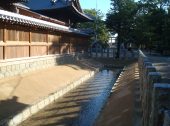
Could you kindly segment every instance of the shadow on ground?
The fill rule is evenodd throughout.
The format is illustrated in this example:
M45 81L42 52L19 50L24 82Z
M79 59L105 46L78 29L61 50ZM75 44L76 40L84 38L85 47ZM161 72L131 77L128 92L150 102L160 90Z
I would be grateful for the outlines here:
M91 126L94 122L108 96L115 79L114 77L116 73L114 73L111 71L104 70L96 75L94 78L92 78L86 82L82 85L79 86L61 98L56 102L48 106L43 110L34 115L29 119L22 123L21 126L50 126Z
M135 71L134 64L129 67L128 67L125 72L121 75L120 79L116 82L118 85L112 89L112 93L109 98L109 99L97 121L95 125L96 126L131 126L133 125L133 121L134 103L134 86L137 82L138 81L135 77Z
M10 99L5 100L1 100L0 103L0 109L1 107L0 112L0 121L2 121L2 120L14 115L15 115L22 110L28 106L28 105L21 103L18 102L18 97L14 96Z

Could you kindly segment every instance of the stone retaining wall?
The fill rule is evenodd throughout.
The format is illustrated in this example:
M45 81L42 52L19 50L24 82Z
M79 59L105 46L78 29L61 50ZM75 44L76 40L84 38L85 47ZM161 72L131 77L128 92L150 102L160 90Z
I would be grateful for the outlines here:
M152 64L152 63L148 58L148 57L144 55L142 51L139 51L139 65L140 83L140 98L142 106L142 126L153 126L162 125L165 123L163 117L164 117L164 110L163 109L170 109L170 103L168 103L169 99L168 100L169 96L167 97L162 96L169 90L170 84L165 84L160 82L162 81L160 73L156 71L156 69ZM164 101L160 99L162 98L160 97L164 97ZM163 86L164 88L164 89L162 88ZM161 112L162 110L163 110L163 112ZM169 94L170 96L170 93Z
M0 61L0 79L17 75L25 73L36 70L46 68L57 65L62 64L70 63L74 63L77 58L76 59L75 55L70 55L66 54L64 55L51 55L35 57L23 58L12 59L8 60L4 60Z

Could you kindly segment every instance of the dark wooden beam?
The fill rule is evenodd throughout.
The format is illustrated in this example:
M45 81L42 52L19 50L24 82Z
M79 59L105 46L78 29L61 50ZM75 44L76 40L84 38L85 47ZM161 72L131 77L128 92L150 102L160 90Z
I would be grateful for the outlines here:
M48 34L49 34L47 30L46 34L46 38L47 46L47 53L45 54L49 55L49 43Z
M32 33L30 29L29 32L29 57L31 57L31 47L32 37Z
M6 25L4 25L3 32L3 40L4 44L3 49L3 59L6 59L6 43L7 38L7 34L6 30L7 32Z

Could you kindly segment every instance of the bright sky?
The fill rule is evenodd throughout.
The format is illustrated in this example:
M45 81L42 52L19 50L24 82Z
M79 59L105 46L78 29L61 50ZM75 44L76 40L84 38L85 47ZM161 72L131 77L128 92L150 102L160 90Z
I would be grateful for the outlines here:
M111 6L110 7L111 0L85 0L80 0L80 2L82 9L96 9L96 1L97 1L97 10L101 10L101 11L104 15L109 11ZM134 0L137 1L139 0Z
M110 8L110 0L85 0L80 0L80 2L82 9L96 9L96 1L97 1L97 10L102 10L100 11L104 14L106 14Z

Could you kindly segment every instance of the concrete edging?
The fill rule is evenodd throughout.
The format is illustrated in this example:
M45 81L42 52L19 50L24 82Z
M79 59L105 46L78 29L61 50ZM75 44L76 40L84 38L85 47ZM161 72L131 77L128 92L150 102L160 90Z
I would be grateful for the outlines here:
M30 117L34 114L48 105L52 103L65 94L76 87L92 77L93 76L100 70L100 68L93 71L89 71L91 72L87 74L82 77L79 77L81 78L77 80L66 84L67 86L60 90L55 92L56 93L53 93L39 101L32 105L31 105L20 112L14 116L7 119L1 122L0 121L0 126L16 126L20 124L22 122Z

